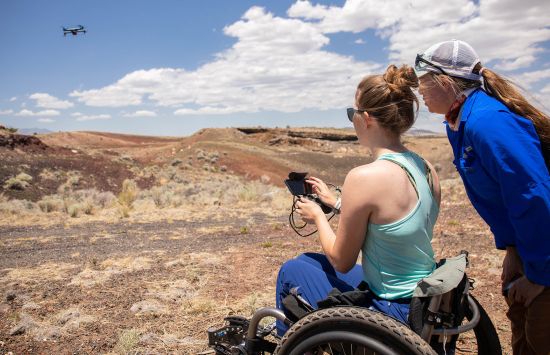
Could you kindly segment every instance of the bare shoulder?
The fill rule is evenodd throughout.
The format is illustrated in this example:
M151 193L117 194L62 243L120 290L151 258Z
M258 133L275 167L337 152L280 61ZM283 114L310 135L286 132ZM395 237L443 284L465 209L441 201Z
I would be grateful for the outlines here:
M378 160L371 163L353 168L347 175L344 184L344 190L353 191L359 196L365 197L372 196L379 192L381 186L387 185L389 176L397 172L398 174L401 168L395 164L387 161Z

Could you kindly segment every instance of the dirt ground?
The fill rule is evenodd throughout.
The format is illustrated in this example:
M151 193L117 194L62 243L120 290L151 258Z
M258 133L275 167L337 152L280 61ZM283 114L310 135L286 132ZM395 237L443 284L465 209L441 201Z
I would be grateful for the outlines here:
M223 316L230 314L250 315L257 307L274 305L274 285L279 266L286 260L306 251L320 251L316 237L299 238L286 226L286 215L275 218L256 214L254 223L245 234L240 227L250 218L212 223L207 220L187 219L149 223L91 223L70 226L58 225L46 227L2 227L1 239L0 282L3 292L0 308L0 353L29 354L71 354L124 353L135 351L142 353L195 353L205 349L207 327L221 324ZM497 328L505 353L509 353L510 330L504 314L506 306L498 293L501 253L494 250L488 230L478 229L478 218L470 206L457 204L443 208L434 240L434 247L439 256L453 256L463 249L469 250L471 263L469 273L476 281L473 293L490 315ZM8 335L19 325L27 326L26 332L20 335ZM468 342L458 349L468 354Z
M83 187L119 187L124 176L141 176L143 189L165 187L168 197L181 190L189 195L183 205L163 207L155 206L148 194L126 218L118 216L114 207L72 218L61 212L47 213L34 209L29 212L9 212L0 219L0 354L194 354L207 349L207 327L222 325L224 316L235 314L250 316L259 307L274 305L276 275L283 262L304 252L321 250L317 237L299 238L288 226L291 200L279 186L288 171L302 169L340 185L350 167L369 162L369 158L356 143L346 140L338 142L317 139L314 132L270 131L247 135L236 130L204 130L191 137L166 139L94 133L58 134L43 138L51 147L68 151L69 171L79 170ZM488 313L496 327L505 353L510 353L510 326L505 316L506 306L500 294L500 275L503 252L495 250L491 233L469 203L452 167L449 147L443 137L407 138L407 145L431 161L442 179L442 206L432 242L438 258L455 256L463 249L470 251L469 276L476 280L473 293ZM33 153L18 148L0 151L1 156L11 157L0 168L6 178L23 171L33 176L31 200L58 190L66 175L51 185L42 185L45 169L64 157ZM458 342L458 354L471 353L472 335L466 335ZM17 198L21 191L7 191L8 197ZM155 175L144 175L145 168L154 168ZM254 181L253 185L240 186L238 181ZM103 161L109 169L99 169ZM2 203L7 206L15 200L7 200ZM40 169L32 167L41 160ZM239 200L232 204L230 196Z

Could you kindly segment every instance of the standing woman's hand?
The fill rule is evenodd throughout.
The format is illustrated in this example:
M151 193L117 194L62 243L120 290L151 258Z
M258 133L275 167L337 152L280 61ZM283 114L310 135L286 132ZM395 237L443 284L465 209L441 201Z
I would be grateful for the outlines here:
M516 302L522 304L526 307L529 307L533 300L545 290L545 286L533 283L524 276L523 276L518 279L514 283L510 289L508 298L513 301L511 302Z
M305 181L311 185L312 185L312 189L313 193L317 194L323 203L328 206L334 208L336 203L337 199L335 195L321 179L314 177L310 177Z
M519 256L515 247L507 247L505 257L503 261L503 269L501 277L503 289L513 280L524 274L522 262Z

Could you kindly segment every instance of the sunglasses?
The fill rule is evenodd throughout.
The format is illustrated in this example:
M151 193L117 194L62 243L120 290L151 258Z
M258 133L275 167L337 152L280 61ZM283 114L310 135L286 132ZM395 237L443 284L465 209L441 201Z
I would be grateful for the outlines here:
M417 54L415 62L415 69L418 71L423 71L427 69L429 67L436 70L437 71L441 74L448 75L441 67L423 58L421 54Z
M347 109L347 116L350 122L353 122L353 119L356 113L362 113L367 111L365 110L360 110L350 107L348 108Z

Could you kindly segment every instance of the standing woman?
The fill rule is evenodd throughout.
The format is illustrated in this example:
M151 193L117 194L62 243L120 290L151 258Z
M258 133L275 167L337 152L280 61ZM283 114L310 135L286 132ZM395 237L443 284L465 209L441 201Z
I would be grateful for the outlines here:
M463 41L453 40L435 44L416 57L415 68L420 78L419 91L430 112L445 115L448 137L454 152L454 163L463 181L468 197L477 211L490 227L495 239L496 247L507 251L503 263L502 289L509 307L507 315L512 324L512 345L514 354L550 354L550 177L548 167L550 163L550 118L528 102L511 83L482 65L474 49Z

